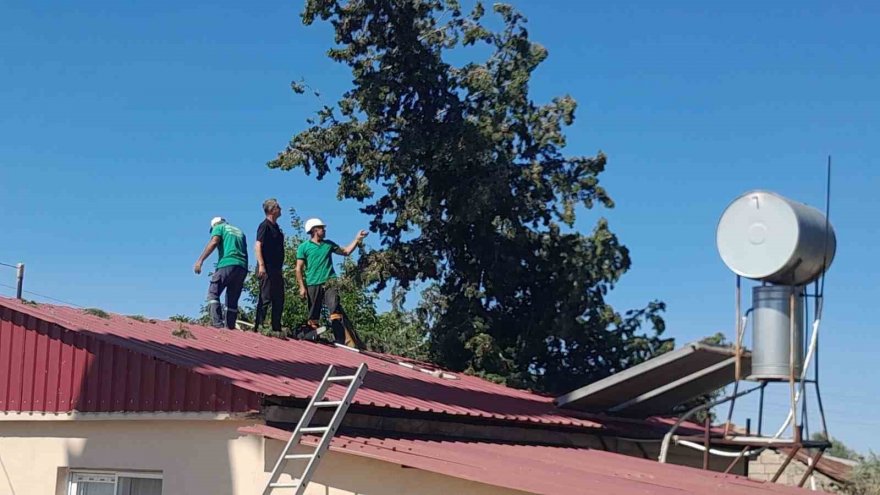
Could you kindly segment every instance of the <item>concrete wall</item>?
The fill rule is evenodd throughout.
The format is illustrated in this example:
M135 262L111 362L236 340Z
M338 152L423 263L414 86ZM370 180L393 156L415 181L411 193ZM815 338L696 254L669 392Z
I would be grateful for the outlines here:
M770 481L787 458L784 454L768 449L759 454L756 459L752 460L749 465L749 478L762 481ZM786 468L777 483L794 486L799 482L806 470L806 466L798 460L793 460ZM842 488L838 483L830 478L814 470L814 476L817 490L829 492L842 493ZM809 479L805 483L804 488L811 488L811 483Z
M282 442L239 434L236 428L253 423L235 420L180 421L176 420L104 421L67 420L63 421L0 421L0 495L34 495L47 494L66 495L68 468L161 471L163 475L163 495L258 495L282 447ZM331 452L322 461L306 495L446 495L464 493L476 495L521 495L525 492L504 489L356 456Z
M67 468L162 471L164 494L189 494L206 493L221 494L254 493L249 491L260 478L260 473L253 467L262 465L262 439L240 435L236 429L249 423L240 421L220 420L216 421L1 421L0 427L0 495L65 494Z

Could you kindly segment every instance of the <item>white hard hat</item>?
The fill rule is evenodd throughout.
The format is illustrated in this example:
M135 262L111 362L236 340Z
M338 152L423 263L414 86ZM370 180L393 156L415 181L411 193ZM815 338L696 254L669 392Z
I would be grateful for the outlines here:
M210 223L211 229L213 229L216 225L221 224L226 222L225 218L219 216L213 218Z
M322 226L327 226L324 222L318 218L309 218L305 223L304 229L307 234L311 234L311 230L315 227Z

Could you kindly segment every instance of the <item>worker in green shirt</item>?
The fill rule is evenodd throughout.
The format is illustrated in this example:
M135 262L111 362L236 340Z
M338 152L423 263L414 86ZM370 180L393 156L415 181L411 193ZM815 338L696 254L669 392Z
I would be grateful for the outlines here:
M226 303L225 328L234 329L238 314L238 303L248 270L248 261L246 237L241 230L227 223L223 217L216 217L210 221L210 232L211 238L193 268L196 274L200 274L203 262L210 256L214 249L218 249L218 261L210 280L207 303L213 326L217 328L224 328L224 317L220 300L221 294L226 290Z
M311 218L305 222L305 231L310 238L299 245L296 255L296 277L301 297L307 299L309 310L308 326L313 330L318 330L322 306L326 306L336 342L352 347L364 347L353 328L347 320L340 302L337 287L327 283L337 278L332 262L332 254L347 256L351 254L362 240L368 235L367 231L361 230L350 244L344 248L332 241L326 239L326 225L319 218Z

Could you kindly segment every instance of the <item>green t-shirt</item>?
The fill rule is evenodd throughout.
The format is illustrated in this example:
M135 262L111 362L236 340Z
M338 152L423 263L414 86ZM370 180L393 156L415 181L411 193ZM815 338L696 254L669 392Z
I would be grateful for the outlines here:
M229 266L241 266L247 269L248 265L248 261L246 237L241 230L229 224L219 224L212 228L211 235L220 237L221 241L218 247L218 251L219 257L216 266L217 269Z
M305 260L305 282L307 286L324 284L331 279L335 279L336 276L332 262L332 254L340 247L335 243L326 239L317 244L309 239L300 244L297 250L297 260Z

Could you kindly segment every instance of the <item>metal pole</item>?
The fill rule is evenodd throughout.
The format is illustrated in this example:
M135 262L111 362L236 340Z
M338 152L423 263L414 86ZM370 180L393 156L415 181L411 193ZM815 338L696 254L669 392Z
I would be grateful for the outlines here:
M796 304L795 287L790 285L790 309L789 313L790 321L790 338L789 342L790 350L790 359L789 363L790 405L792 417L792 430L793 436L796 442L800 442L800 438L798 428L798 417L797 412L795 376L796 374L796 342L795 338L796 322L797 316L795 312Z
M800 443L796 443L787 457L783 463L778 469L770 481L772 483L776 483L776 482L802 447Z
M767 382L762 382L760 389L760 395L758 415L758 424L757 435L761 437L762 431L763 419L764 399L764 395L765 389L767 385Z
M710 435L711 425L710 418L708 412L704 421L704 449L705 447L703 458L703 470L709 470L710 439Z
M735 397L740 397L751 393L760 388L760 385L756 387L739 392L735 395L696 406L678 418L671 428L664 436L662 442L658 459L660 463L666 463L666 459L668 454L668 450L676 430L695 413L702 410L709 410L714 407L725 403L731 400Z
M20 300L22 299L22 292L24 273L24 263L18 263L16 267L17 269L17 273L16 277L17 279L16 298Z
M735 379L733 391L734 398L738 391L738 386L741 379L741 334L744 330L742 322L741 311L741 277L736 274L735 293L735 325L734 329L735 361ZM723 437L728 436L735 404L735 399L730 402L727 418L725 423Z
M809 460L812 461L808 463L808 468L805 472L800 480L797 485L798 487L802 487L813 472L816 468L818 463L821 459L825 451L825 448L820 448L816 454Z
M725 470L723 474L729 474L733 469L746 454L749 450L749 446L745 446L739 454L728 466ZM746 460L745 465L747 471L748 462Z
M736 277L735 294L735 324L734 328L735 342L735 354L736 358L735 363L735 380L738 381L741 379L741 352L740 345L741 319L741 278L738 274Z

